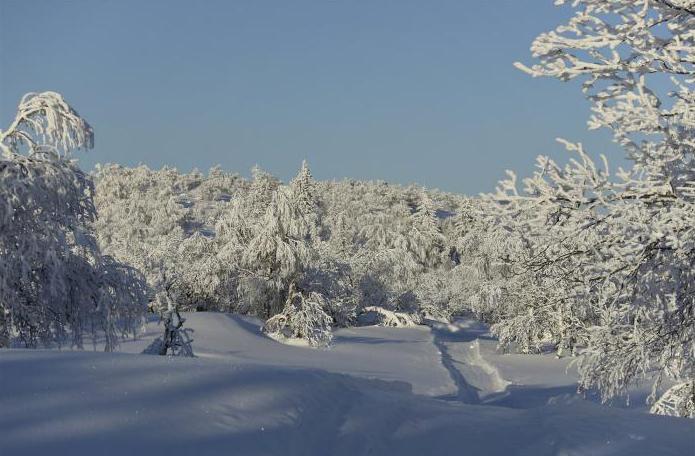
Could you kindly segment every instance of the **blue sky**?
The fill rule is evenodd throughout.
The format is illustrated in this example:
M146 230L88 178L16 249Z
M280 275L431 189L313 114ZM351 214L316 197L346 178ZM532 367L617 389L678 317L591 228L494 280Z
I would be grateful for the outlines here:
M84 169L101 162L158 167L168 163L184 171L196 167L204 171L216 163L247 176L255 163L286 180L296 172L302 159L307 159L315 176L324 179L347 177L419 184L469 194L490 191L507 168L528 174L538 153L565 159L566 153L554 140L557 136L583 142L592 153L607 153L617 161L621 155L607 133L586 131L589 108L577 85L527 76L513 67L514 60L530 62L529 44L538 33L551 29L569 16L570 9L553 7L551 0L316 1L246 0L242 1L110 0L0 0L0 123L7 125L23 92L57 90L96 128L96 150L77 154Z

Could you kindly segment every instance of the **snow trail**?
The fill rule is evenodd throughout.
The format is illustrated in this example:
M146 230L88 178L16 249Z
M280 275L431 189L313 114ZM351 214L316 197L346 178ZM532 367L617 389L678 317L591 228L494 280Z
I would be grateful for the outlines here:
M503 393L511 383L503 378L498 369L481 356L479 339L487 334L486 328L469 321L459 321L450 324L433 321L427 321L431 329L433 343L440 352L442 365L446 368L457 387L457 394L441 396L442 398L472 404L482 403L486 397Z
M456 342L453 332L450 330L449 325L433 321L428 321L428 326L430 326L433 344L436 346L440 355L442 364L447 370L451 378L457 387L457 391L453 394L441 396L442 399L455 400L465 403L472 404L476 404L480 402L480 398L477 389L470 384L455 364L456 362L450 353L449 343Z

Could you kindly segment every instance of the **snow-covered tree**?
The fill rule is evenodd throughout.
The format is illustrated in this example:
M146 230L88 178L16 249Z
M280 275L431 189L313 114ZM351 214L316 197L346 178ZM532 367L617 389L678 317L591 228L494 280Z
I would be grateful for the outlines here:
M651 412L656 414L695 418L695 401L691 398L695 397L695 381L688 381L676 385L668 389L654 404L651 409Z
M306 160L304 160L298 173L290 183L289 186L293 194L293 204L295 204L299 213L308 225L309 229L308 237L315 242L319 240L322 211L319 199L317 193L316 185Z
M159 306L156 297L165 286L172 290L177 310L217 310L234 311L268 318L284 311L290 285L305 295L320 293L325 306L322 310L332 318L332 325L343 326L354 324L361 309L370 306L381 306L388 311L408 314L413 322L420 317L422 303L427 302L429 315L450 314L448 300L455 295L438 269L447 267L441 260L446 250L434 209L442 203L431 200L434 193L391 185L381 182L319 182L314 180L307 164L303 163L296 177L286 186L260 168L253 168L251 183L217 169L211 170L207 177L195 172L183 174L173 169L151 170L143 166L131 169L114 165L99 166L96 176L96 203L101 215L96 223L99 242L104 251L145 271L151 289L151 309L164 313L168 308ZM163 270L168 279L166 284L159 279ZM427 275L427 280L418 280L420 274ZM429 244L434 244L436 252L431 251ZM425 204L417 210L421 198Z
M450 242L443 235L441 223L437 215L437 209L455 210L457 198L413 187L404 188L380 182L343 181L330 183L322 182L320 191L324 212L323 223L327 238L321 252L322 259L329 256L345 266L345 281L353 291L351 298L356 305L355 311L368 313L358 321L386 321L373 311L363 310L369 307L381 307L386 312L397 312L409 315L411 322L418 321L424 313L434 318L446 318L454 310L449 301L455 298L454 289L461 283L451 284L446 280L453 262L448 254ZM433 195L437 195L436 203Z
M145 354L165 356L174 356L193 357L192 340L191 335L192 329L183 327L186 320L181 316L178 303L180 300L174 289L176 278L168 277L164 270L160 270L157 287L160 291L156 294L154 306L157 310L161 317L160 321L164 327L164 332L162 336L156 338L144 351Z
M103 331L106 351L113 351L117 346L120 339L130 335L135 335L140 329L147 300L147 294L148 288L143 274L138 270L107 255L102 255L97 265L97 282L99 289L97 311L100 315L101 329ZM68 299L76 300L74 293Z
M184 191L181 177L173 168L164 168L158 171L153 171L144 166L133 168L127 168L117 165L97 166L95 178L96 184L95 203L99 212L99 216L95 223L98 241L104 252L145 272L149 285L153 286L160 274L160 268L172 269L175 262L175 252L187 236L184 227L191 210L181 202L181 196ZM175 275L171 270L169 276Z
M215 240L204 236L199 233L195 233L183 241L175 252L176 260L171 270L177 275L177 280L174 285L178 299L179 310L233 310L232 302L238 274L234 266L226 263L220 259L217 249L218 245Z
M21 99L17 115L7 130L0 131L0 148L3 154L0 164L0 346L7 346L13 339L29 347L67 343L82 348L84 334L106 337L106 350L111 350L117 343L118 336L136 329L144 311L145 297L144 281L138 272L102 255L91 232L91 223L96 215L93 199L93 183L69 157L69 151L78 148L90 148L93 144L93 130L56 92L29 93Z
M267 333L288 338L304 338L312 347L325 347L329 345L332 339L332 319L324 310L329 306L321 293L301 291L297 289L293 282L289 288L285 305L281 312L268 319L262 329Z
M531 335L537 342L550 339L558 347L579 348L581 388L597 387L606 400L623 393L641 378L653 379L653 401L665 376L677 384L653 407L654 412L689 415L695 401L691 386L695 373L695 308L692 266L695 261L695 232L692 225L695 212L695 94L692 88L695 76L695 4L690 0L575 0L570 4L578 10L572 19L552 32L541 34L533 43L532 52L539 62L531 67L516 65L534 76L548 76L566 80L581 79L588 99L593 103L589 128L609 128L634 167L611 175L605 158L601 167L577 144L563 142L578 157L562 168L546 157L539 157L537 173L524 181L521 192L513 175L501 183L492 199L497 203L498 222L520 237L520 250L508 259L510 275L527 288L515 287L517 306L511 315L501 315L497 327L511 339L520 340L529 335L529 326L537 331Z
M433 268L439 265L443 261L444 245L444 240L436 213L436 208L431 198L424 189L419 192L416 208L412 215L412 225L408 237L408 247L414 256L416 261L424 267L429 268Z
M161 290L156 287L162 268L173 282L178 298L178 310L229 310L232 303L236 262L223 260L217 253L220 244L217 240L216 226L239 195L246 191L247 185L243 179L214 167L206 177L198 172L180 173L171 167L153 171L144 166L129 168L116 165L97 166L95 202L100 215L95 225L100 245L105 252L144 271L153 290L152 297Z
M265 318L269 318L281 310L286 299L290 284L297 280L309 258L309 251L305 240L309 231L308 225L293 203L291 190L286 187L281 187L276 190L264 216L260 220L251 238L244 247L241 259L241 268L247 275L240 283L240 293L249 299L249 305Z
M274 192L280 187L280 181L271 174L257 166L251 169L252 179L250 188L247 194L248 203L248 207L251 212L251 216L255 219L262 216L265 212L266 207L271 203Z

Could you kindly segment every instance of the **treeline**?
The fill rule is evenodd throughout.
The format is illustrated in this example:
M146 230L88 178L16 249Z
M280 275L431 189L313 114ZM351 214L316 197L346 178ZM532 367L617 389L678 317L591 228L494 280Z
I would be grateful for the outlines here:
M448 318L465 307L458 297L461 279L454 279L461 261L456 245L461 234L463 206L471 205L470 199L461 196L378 182L341 181L337 182L314 181L306 162L288 185L256 167L250 181L215 168L205 175L196 172L181 174L172 169L151 170L143 166L134 169L113 165L100 167L96 174L96 205L100 215L95 224L97 237L104 251L144 272L153 291L151 307L157 309L157 293L170 293L180 310L210 310L246 313L269 319L274 316L273 325L281 321L288 326L274 330L322 344L330 339L330 327L353 325L367 313L377 321L392 325L414 324L424 317ZM322 323L324 333L319 340L309 336L318 330L302 318Z
M538 37L531 46L537 64L518 67L532 75L579 81L593 108L588 127L609 129L632 165L612 173L604 156L598 164L579 144L561 141L574 156L565 167L541 155L536 172L519 185L513 172L490 196L472 198L376 182L315 182L306 163L287 185L258 168L248 180L215 168L206 175L108 165L87 176L69 158L70 150L93 146L92 128L56 93L29 94L22 99L16 118L0 136L0 346L68 344L83 347L85 335L106 340L106 349L113 349L121 336L135 332L147 309L163 314L166 330L157 353L188 353L180 310L228 311L256 315L266 321L265 330L274 336L303 338L316 347L331 343L331 328L367 322L398 326L469 313L491 324L503 348L534 354L548 350L578 358L581 390L597 389L605 401L627 393L632 385L647 378L654 385L650 399L655 413L695 417L695 91L695 11L685 1L575 0L576 14L568 23Z

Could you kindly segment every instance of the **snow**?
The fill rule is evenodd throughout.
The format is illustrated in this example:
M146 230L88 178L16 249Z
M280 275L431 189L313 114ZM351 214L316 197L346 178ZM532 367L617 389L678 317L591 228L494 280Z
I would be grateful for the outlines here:
M332 372L399 382L412 386L413 393L437 396L452 393L456 388L447 371L440 363L438 351L432 343L432 336L428 328L423 326L410 328L358 327L338 329L334 332L333 345L327 349L314 349L298 344L281 344L261 332L262 321L254 318L236 315L200 312L185 314L185 326L194 330L192 335L195 355L202 358L214 358L236 363L248 363L321 369ZM123 343L119 351L139 354L163 329L155 320L147 325L144 335L138 340Z
M336 331L333 349L322 350L281 344L260 333L258 320L222 314L202 313L188 315L187 325L194 329L194 348L199 358L173 358L137 354L160 330L151 322L142 339L122 344L123 353L35 350L2 350L0 354L0 455L135 454L200 455L217 454L269 455L443 454L536 455L687 455L695 449L695 424L692 420L649 415L640 410L608 407L580 399L569 402L551 397L545 403L501 405L507 382L527 381L533 390L572 384L572 376L559 376L567 361L548 357L529 367L515 355L500 355L490 351L492 342L483 328L465 323L447 326L404 328L362 327ZM478 405L456 400L458 384L442 362L446 354L480 398ZM524 397L527 393L521 387L507 397ZM548 374L546 386L541 379Z

